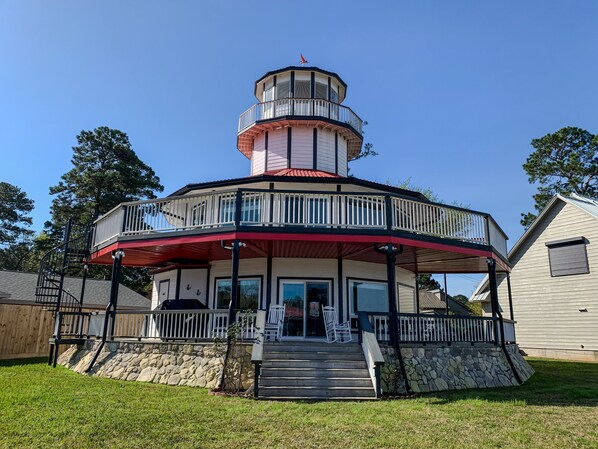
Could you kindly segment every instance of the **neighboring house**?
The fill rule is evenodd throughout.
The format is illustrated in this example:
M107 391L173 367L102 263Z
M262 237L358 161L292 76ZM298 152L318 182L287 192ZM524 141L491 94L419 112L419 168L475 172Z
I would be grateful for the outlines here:
M255 343L250 370L257 366L254 393L260 397L370 397L381 392L392 394L401 390L399 371L406 373L401 351L391 351L401 343L415 346L440 345L446 358L420 361L430 368L407 371L415 376L431 372L451 376L448 366L451 351L458 351L460 361L486 356L495 378L479 387L502 385L496 372L504 367L504 380L517 378L506 362L512 352L497 336L497 321L484 318L418 314L415 283L417 273L484 273L507 272L506 236L489 214L430 202L423 194L349 176L347 162L359 156L363 141L361 119L344 102L348 86L338 75L315 67L288 67L266 73L253 85L257 102L239 117L237 148L250 162L249 177L188 184L165 198L123 203L96 220L88 263L110 265L118 272L120 265L153 268L152 312L140 317L134 326L118 326L129 313L116 304L109 318L117 324L103 336L116 342L135 340L137 354L156 350L156 342L170 342L162 347L174 361L180 359L173 341L194 341L198 345L181 345L192 366L179 367L183 377L144 364L138 380L214 387L220 377L205 368L218 366L219 360L201 361L215 337L226 339L226 328L249 310L241 335ZM449 377L439 380L419 378L408 380L415 391L473 387L476 379L489 379L482 373L466 380ZM284 307L284 317L273 325L282 343L263 342L259 337L265 326L261 321L273 305ZM137 380L141 367L102 367L98 372ZM354 340L347 345L325 344L337 338L333 331L334 323ZM99 345L92 351L131 351L130 342L116 350L116 344ZM382 351L387 354L387 380L381 382ZM405 357L417 357L430 351L408 351ZM197 160L210 161L211 148ZM174 311L177 303L195 309ZM95 369L91 356L85 372ZM90 351L93 342L87 340L83 350ZM474 351L475 355L468 359L463 351ZM112 363L120 358L106 357Z
M570 196L556 195L542 211L509 253L509 259L513 267L510 277L512 312L517 323L517 340L522 350L533 356L598 361L598 200L574 194ZM505 315L510 316L508 280L504 275L499 277L499 300ZM487 279L484 279L469 300L481 301L484 311L488 312L490 305Z
M49 352L48 340L52 335L54 322L52 314L35 301L35 292L39 274L0 270L0 336L0 359L47 356ZM111 281L101 280L87 280L85 299L82 310L91 311L103 311L108 303L111 285ZM150 305L149 300L126 287L121 284L119 298L119 306L126 310L148 310ZM65 291L81 291L82 279L65 277Z
M446 314L447 308L446 300L448 295L448 308L449 314L451 313L457 315L471 315L472 311L464 305L455 300L440 289L434 290L425 290L419 291L419 308L421 313Z

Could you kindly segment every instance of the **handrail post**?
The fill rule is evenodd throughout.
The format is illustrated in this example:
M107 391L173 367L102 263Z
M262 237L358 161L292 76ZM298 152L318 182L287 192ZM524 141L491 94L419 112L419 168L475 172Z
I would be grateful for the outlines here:
M236 227L240 226L242 215L242 197L243 191L241 190L237 190L235 194L235 210L234 223Z
M392 199L390 195L385 195L386 221L386 227L388 231L392 231L393 222Z

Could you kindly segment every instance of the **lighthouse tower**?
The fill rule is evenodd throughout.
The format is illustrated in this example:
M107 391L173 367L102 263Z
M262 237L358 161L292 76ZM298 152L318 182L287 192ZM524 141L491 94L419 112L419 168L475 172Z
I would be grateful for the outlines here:
M251 175L271 174L286 170L290 173L304 174L309 170L347 177L347 163L359 155L362 144L362 120L349 108L342 104L346 97L347 85L337 74L314 67L292 66L267 73L255 82L254 94L259 102L243 113L239 119L237 147L251 162Z

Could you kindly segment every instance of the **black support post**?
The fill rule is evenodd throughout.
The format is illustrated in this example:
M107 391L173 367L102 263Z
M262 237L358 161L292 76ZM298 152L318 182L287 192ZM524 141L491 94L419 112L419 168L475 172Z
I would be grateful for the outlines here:
M122 259L124 256L124 251L118 250L113 252L112 258L113 258L111 281L111 286L109 302L105 310L105 316L101 343L95 353L93 358L88 366L85 370L85 372L90 372L106 342L108 334L108 330L110 322L110 318L112 318L111 335L113 335L115 318L114 313L117 306L118 292L120 281L122 263Z
M390 345L394 348L404 382L406 393L411 393L404 362L400 346L399 321L399 309L397 304L396 285L396 279L395 268L397 255L401 254L403 250L402 246L397 247L390 243L384 245L375 247L376 252L386 255L387 265L388 299L389 305L389 319Z
M267 258L266 285L266 297L265 310L269 310L271 304L272 296L272 256L269 255Z
M386 253L387 263L387 272L388 292L389 310L391 319L390 322L390 331L391 343L394 347L399 341L398 316L398 311L396 291L396 276L395 272L396 252L390 250ZM392 245L388 245L389 248Z
M231 300L229 306L229 326L235 322L236 315L236 311L239 305L238 297L239 291L238 287L239 271L239 255L241 243L239 240L233 240L231 248Z
M489 290L491 302L491 307L493 324L494 336L494 341L497 346L500 343L499 334L499 323L497 318L499 309L498 296L498 291L496 277L496 263L494 259L488 257L487 262L488 266L489 286Z
M507 283L508 294L509 308L510 316L510 320L514 321L514 314L513 310L512 293L510 277L510 273L507 273L506 277Z
M488 266L489 282L494 328L494 332L495 344L500 345L501 348L516 380L519 384L524 383L518 372L513 362L505 341L504 323L498 300L498 288L496 276L496 261L491 258L487 259Z

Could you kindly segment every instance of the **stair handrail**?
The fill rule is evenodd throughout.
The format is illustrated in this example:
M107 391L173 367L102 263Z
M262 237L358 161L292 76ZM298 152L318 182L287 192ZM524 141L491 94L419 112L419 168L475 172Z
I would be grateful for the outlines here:
M255 324L255 339L252 348L251 362L254 366L254 398L258 398L259 392L259 381L261 366L263 359L264 332L266 320L266 310L258 310L257 312Z
M358 327L359 343L363 351L368 369L375 391L377 398L380 398L382 394L381 377L381 366L385 364L385 360L382 353L373 328L366 312L358 312Z
M69 224L65 233L65 240L49 249L41 259L36 288L36 301L40 303L45 303L40 299L48 295L44 290L51 286L59 290L55 308L60 309L62 304L61 303L62 295L66 295L70 300L69 306L73 306L80 309L82 305L82 298L78 298L69 292L64 290L63 279L69 266L67 262L70 248L74 248L77 252L84 253L89 252L89 245L90 227L83 227L83 233L71 239L71 225ZM60 277L60 280L53 279L52 276ZM81 266L85 262L81 259Z

